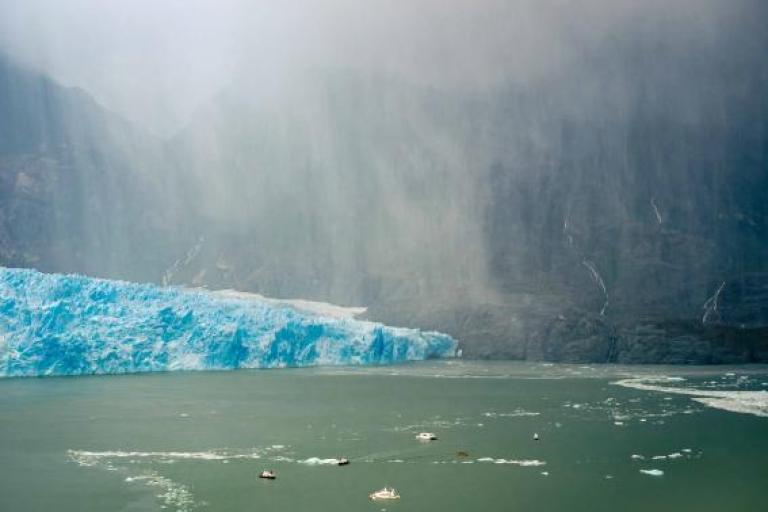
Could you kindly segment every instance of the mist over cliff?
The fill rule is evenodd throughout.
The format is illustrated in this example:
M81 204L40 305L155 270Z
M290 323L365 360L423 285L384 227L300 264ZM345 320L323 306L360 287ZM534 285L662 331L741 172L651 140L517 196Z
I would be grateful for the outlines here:
M369 306L370 318L400 325L436 329L457 337L468 356L578 361L667 362L746 362L768 360L768 49L767 8L760 1L588 2L470 1L450 5L424 0L406 5L291 2L282 7L253 7L242 1L102 4L81 0L64 6L57 2L0 2L0 235L0 265L163 283L224 288Z

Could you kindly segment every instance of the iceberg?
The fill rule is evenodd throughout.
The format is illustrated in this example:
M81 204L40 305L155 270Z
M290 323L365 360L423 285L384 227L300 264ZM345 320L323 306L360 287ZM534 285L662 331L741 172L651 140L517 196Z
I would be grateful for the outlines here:
M24 376L107 374L160 371L300 367L318 365L376 365L455 356L457 342L449 336L441 333L385 326L374 322L316 314L271 301L179 287L166 287L73 275L47 274L28 269L0 268L0 377Z

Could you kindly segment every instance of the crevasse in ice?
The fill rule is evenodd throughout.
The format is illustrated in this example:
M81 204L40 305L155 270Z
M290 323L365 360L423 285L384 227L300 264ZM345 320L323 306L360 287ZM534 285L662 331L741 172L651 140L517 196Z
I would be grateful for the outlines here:
M369 365L454 356L456 341L444 334L387 326L372 322L343 318L326 317L255 299L223 297L206 291L91 278L77 275L44 274L33 270L0 268L0 376L79 375L175 370L295 367L317 365Z

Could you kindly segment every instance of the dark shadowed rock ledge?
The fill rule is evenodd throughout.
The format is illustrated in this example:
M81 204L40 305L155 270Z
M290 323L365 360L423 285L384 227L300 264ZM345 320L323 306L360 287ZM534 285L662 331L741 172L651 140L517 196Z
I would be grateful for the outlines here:
M421 309L400 303L371 308L367 314L369 318L408 326L439 330L458 338L464 357L486 359L507 359L561 362L642 364L735 364L768 362L768 327L749 325L702 324L700 320L652 320L620 323L593 313L572 309L560 313L530 306L521 308L497 305L471 305L454 308Z

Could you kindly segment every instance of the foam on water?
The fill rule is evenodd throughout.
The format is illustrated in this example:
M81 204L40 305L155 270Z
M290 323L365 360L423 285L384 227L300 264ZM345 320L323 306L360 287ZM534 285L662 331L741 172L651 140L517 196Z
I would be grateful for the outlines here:
M451 337L439 333L392 327L339 315L324 316L281 303L236 295L221 295L205 291L97 279L74 275L45 274L31 270L0 268L0 376L81 375L176 370L297 367L319 365L374 365L454 356L457 344Z
M694 400L707 406L727 411L754 415L768 418L768 391L742 391L704 390L686 387L669 385L685 382L681 377L656 377L639 377L619 380L613 384L634 389L657 392L690 396Z
M124 465L116 465L115 459L127 463L134 463L143 459L151 459L160 462L169 462L177 459L206 460L221 460L220 454L213 452L143 452L111 451L97 452L74 450L68 450L69 458L80 466L104 469L108 471L117 471L125 474L134 472ZM136 474L130 474L123 479L127 483L141 483L156 490L155 497L163 503L162 509L169 508L178 512L188 512L197 507L192 493L188 487L162 475L153 470L146 470Z
M507 413L500 413L491 411L489 412L484 412L483 416L491 418L499 418L520 417L537 416L541 413L537 412L526 411L522 409L516 409L515 411Z
M258 452L233 453L212 451L190 452L166 451L97 451L68 450L70 459L82 466L96 466L105 461L117 459L126 459L130 461L143 460L166 462L180 460L202 460L215 461L234 459L260 459L263 455Z
M178 512L187 512L195 507L194 497L188 487L154 472L148 473L126 478L125 482L140 482L150 487L159 488L159 493L155 496L160 499L164 504L163 508L170 508Z
M309 465L339 465L339 459L335 458L325 458L311 457L306 459L297 461L302 464Z
M177 451L131 451L115 450L101 451L67 450L69 459L82 467L100 468L104 470L131 473L124 481L129 482L162 478L155 472L134 475L130 467L151 467L157 464L172 464L178 462L215 462L228 463L231 459L256 460L286 463L293 463L311 466L337 466L341 459L320 457L294 458L274 453L278 450L272 447L241 452L222 450L194 451L187 452ZM461 464L490 463L500 465L515 465L523 467L537 467L546 465L545 461L534 459L512 459L488 457L483 457L475 460L438 460L428 461L432 464ZM355 459L355 463L412 463L427 462L418 458L411 460L399 458L368 458Z
M475 422L473 418L465 417L460 417L456 418L434 418L418 423L404 425L400 425L384 429L385 430L396 432L420 432L432 430L447 430L455 427L474 426L482 427L484 424Z
M534 459L522 459L524 460L512 459L497 458L487 457L483 457L476 460L478 462L484 462L498 464L511 464L526 467L531 467L542 466L547 465L545 461Z

